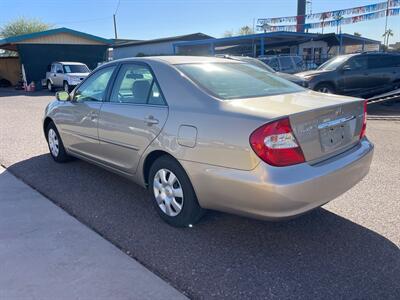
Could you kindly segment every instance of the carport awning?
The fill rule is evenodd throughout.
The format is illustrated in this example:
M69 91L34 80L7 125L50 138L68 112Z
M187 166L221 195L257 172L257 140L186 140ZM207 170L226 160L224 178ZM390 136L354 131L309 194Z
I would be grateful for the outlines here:
M214 39L207 39L194 41L176 42L173 47L181 48L207 46L207 45L218 48L233 46L237 47L243 45L262 44L266 47L288 47L311 41L317 41L319 40L327 42L328 46L340 45L341 41L344 46L348 45L377 44L381 43L378 41L369 39L348 34L337 35L334 33L325 34L309 33L287 32L271 32L265 33L248 35Z

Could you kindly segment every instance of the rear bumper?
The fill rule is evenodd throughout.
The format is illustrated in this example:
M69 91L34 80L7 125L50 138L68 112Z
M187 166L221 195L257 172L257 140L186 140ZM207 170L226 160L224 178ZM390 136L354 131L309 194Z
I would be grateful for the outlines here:
M313 166L306 163L288 167L274 167L262 162L254 169L250 171L237 170L185 161L180 161L191 179L201 207L264 219L281 219L299 215L322 205L337 197L351 188L361 180L368 173L372 159L374 145L364 138L357 146L337 156Z

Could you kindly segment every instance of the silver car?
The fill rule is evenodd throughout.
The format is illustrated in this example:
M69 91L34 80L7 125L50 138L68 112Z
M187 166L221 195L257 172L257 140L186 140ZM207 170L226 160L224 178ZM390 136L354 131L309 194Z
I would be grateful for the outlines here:
M71 156L83 159L129 178L150 190L155 208L164 220L173 226L188 226L198 221L207 209L211 209L264 219L282 219L302 214L324 204L350 189L368 173L373 154L373 146L366 137L366 103L360 99L322 94L307 90L253 65L224 58L172 56L166 57L136 58L114 61L98 68L69 94L62 92L46 107L43 127L52 157L58 162L66 162Z

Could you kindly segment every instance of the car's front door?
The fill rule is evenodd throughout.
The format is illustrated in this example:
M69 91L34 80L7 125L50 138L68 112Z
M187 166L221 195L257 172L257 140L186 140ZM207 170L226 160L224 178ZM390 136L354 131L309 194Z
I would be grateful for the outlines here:
M168 108L159 86L151 70L147 65L138 63L133 64L128 63L121 66L110 94L110 98L103 104L100 112L98 128L102 159L107 164L112 167L129 174L135 173L140 157L144 151L160 132L167 118L168 112Z
M357 56L349 59L347 63L342 67L341 74L339 81L339 86L342 91L346 94L352 95L356 95L361 92L368 87L371 83L371 78L368 69L367 56Z
M72 96L72 100L64 104L60 109L58 125L61 131L64 143L68 150L84 156L97 158L99 154L98 128L98 122L99 112L108 88L109 83L116 66L108 66L100 69L88 77L77 89Z

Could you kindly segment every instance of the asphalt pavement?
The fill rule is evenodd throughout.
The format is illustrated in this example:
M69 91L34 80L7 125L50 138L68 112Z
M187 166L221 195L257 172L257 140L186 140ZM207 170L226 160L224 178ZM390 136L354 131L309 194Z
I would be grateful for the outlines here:
M18 177L46 196L70 214L124 251L179 290L194 299L226 298L270 299L295 298L305 299L319 298L400 299L400 294L400 133L400 121L371 120L368 124L367 134L376 146L375 155L369 175L353 189L322 208L293 220L282 222L264 222L216 212L209 212L201 222L192 228L182 229L173 228L162 222L153 209L148 193L140 187L121 177L79 160L64 164L57 164L50 157L43 135L41 121L44 107L53 98L44 93L35 93L30 96L0 91L0 162ZM394 111L400 116L399 104L395 104Z

